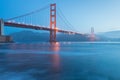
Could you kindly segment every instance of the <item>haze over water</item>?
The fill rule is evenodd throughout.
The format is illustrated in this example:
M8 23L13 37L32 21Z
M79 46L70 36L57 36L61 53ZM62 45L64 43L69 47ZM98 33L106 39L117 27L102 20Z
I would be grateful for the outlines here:
M120 49L119 50L120 43L90 43L92 42L82 43L83 42L73 43L70 42L66 43L60 43L56 42L58 43L24 43L20 43L4 44L0 44L0 80L120 80L120 54L119 55Z

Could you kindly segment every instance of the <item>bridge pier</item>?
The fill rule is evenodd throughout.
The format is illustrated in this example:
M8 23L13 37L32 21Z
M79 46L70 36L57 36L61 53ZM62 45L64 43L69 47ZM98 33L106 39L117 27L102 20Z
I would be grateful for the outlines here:
M0 43L4 43L13 42L11 37L10 36L6 36L3 34L4 30L4 20L2 19L0 19Z
M4 35L3 34L4 29L3 31L4 23L3 19L0 19L0 36Z

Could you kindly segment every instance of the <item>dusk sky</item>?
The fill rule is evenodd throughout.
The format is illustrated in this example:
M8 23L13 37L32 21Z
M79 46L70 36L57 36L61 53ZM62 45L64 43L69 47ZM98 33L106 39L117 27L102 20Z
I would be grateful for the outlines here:
M68 20L74 27L77 31L85 33L89 33L92 26L93 27L95 28L95 32L103 32L115 30L120 30L120 0L0 0L0 18L6 19L9 18L17 16L25 13L30 12L37 9L41 8L51 3L56 3L58 8L60 8L64 15ZM5 28L5 33L8 34L14 32L18 30L19 31L18 29L12 28ZM49 10L48 12L44 12L47 17L49 17ZM56 22L59 23L59 21Z

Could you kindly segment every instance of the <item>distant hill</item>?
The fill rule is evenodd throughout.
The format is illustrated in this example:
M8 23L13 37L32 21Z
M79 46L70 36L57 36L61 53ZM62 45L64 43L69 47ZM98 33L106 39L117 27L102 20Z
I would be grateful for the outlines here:
M28 31L20 31L22 32L18 32L11 34L10 35L14 38L12 39L16 42L48 42L49 40L49 33L43 33ZM71 34L73 35L66 34L62 34L58 33L57 36L57 41L71 41L75 42L80 41L88 41L90 40L86 37L81 35L75 35Z
M48 42L49 40L49 33L43 33L28 31L20 31L22 32L17 32L9 35L11 35L12 36L14 41L17 42ZM96 38L97 40L95 41L120 41L120 31L112 31L108 32L100 33L96 34ZM89 37L84 36L80 35L72 35L59 33L57 35L57 41L62 42L66 41L75 42L86 41L90 41Z
M99 36L100 40L109 41L120 41L120 31L108 31L110 32L98 33L97 36L98 38Z
M120 31L109 31L111 32L99 33L102 35L109 38L120 38Z

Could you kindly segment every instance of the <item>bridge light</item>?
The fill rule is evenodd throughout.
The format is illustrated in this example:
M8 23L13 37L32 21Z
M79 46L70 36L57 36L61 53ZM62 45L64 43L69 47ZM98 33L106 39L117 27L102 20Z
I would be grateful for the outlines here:
M13 23L16 21L14 20L10 21Z
M34 26L36 26L35 24Z
M20 22L17 23L20 24Z
M11 23L11 21L7 21L10 23Z
M41 25L36 25L39 26Z
M58 31L58 28L56 26L55 31Z
M21 23L24 24L24 22Z
M69 36L70 35L74 33L68 32Z
M29 25L27 22L26 25Z
M75 33L71 33L74 35L75 35Z
M41 27L46 27L44 25Z

